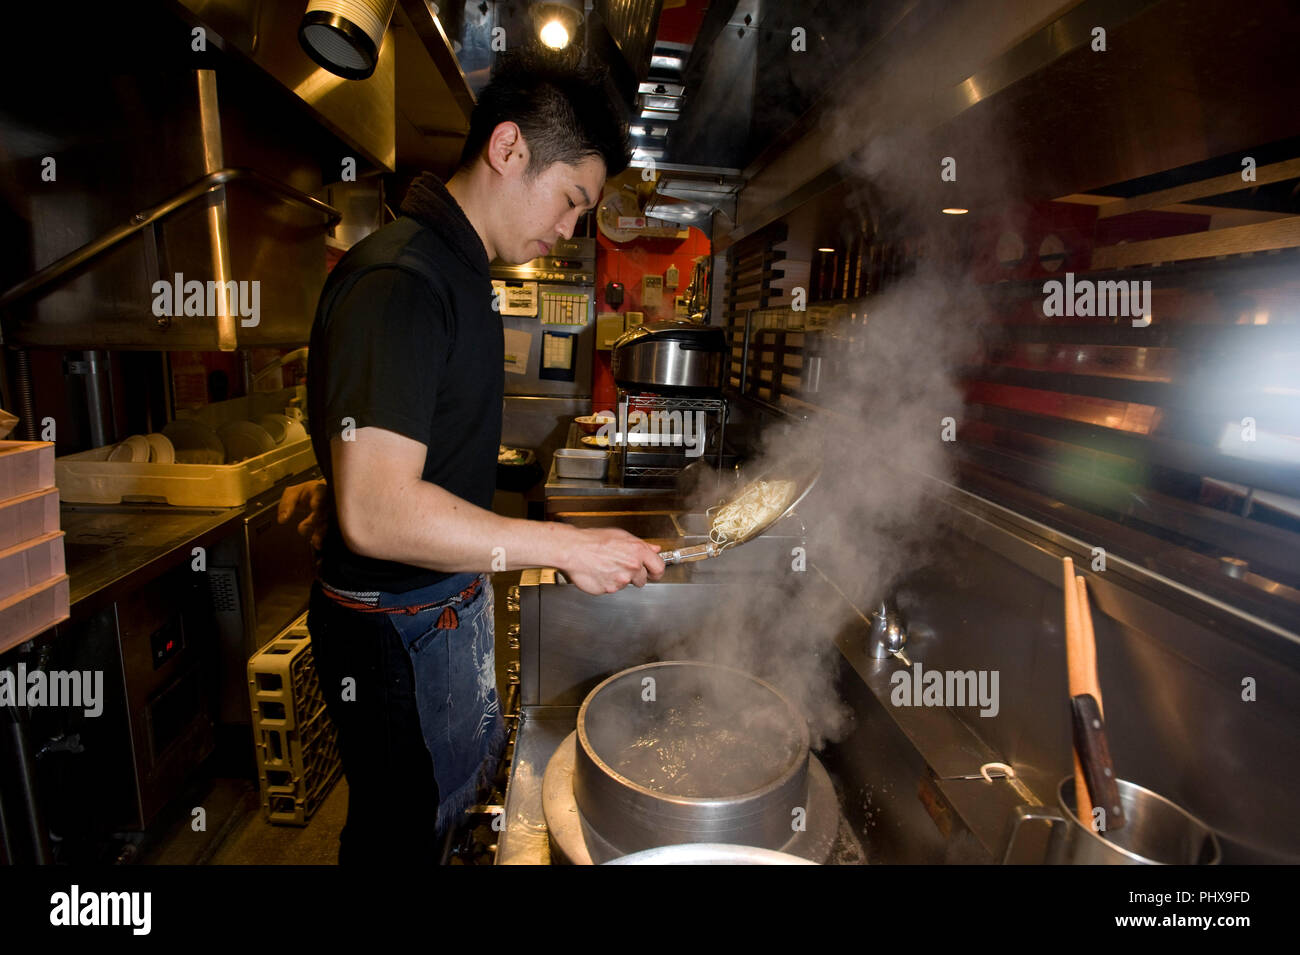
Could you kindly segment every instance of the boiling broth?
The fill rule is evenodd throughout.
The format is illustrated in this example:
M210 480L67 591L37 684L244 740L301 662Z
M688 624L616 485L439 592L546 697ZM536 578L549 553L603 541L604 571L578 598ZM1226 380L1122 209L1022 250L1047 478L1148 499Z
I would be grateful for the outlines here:
M616 772L643 787L670 795L721 798L739 795L765 786L787 768L798 753L799 741L788 723L789 716L784 707L750 706L738 711L712 705L699 693L686 701L649 707L638 722L635 738L608 762Z

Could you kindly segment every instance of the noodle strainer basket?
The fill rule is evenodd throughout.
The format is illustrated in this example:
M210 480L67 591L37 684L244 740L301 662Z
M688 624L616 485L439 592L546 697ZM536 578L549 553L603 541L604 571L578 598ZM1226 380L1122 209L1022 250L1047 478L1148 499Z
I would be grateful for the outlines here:
M710 541L659 553L666 565L709 559L718 556L729 548L743 544L763 534L775 524L791 513L813 488L821 474L821 468L819 463L794 472L765 471L747 483L732 497L706 510L710 520ZM734 503L759 481L787 480L794 483L794 491L787 505L778 513L767 516L739 535L719 540L713 540L718 524L718 512L723 508Z

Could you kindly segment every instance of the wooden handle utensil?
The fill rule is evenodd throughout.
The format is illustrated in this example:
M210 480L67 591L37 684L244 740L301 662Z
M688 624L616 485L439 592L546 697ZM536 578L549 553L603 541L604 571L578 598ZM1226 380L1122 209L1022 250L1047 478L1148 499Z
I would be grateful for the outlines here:
M1075 575L1072 560L1065 557L1063 564L1067 661L1075 743L1074 761L1076 813L1081 823L1090 826L1093 806L1105 809L1105 829L1120 829L1124 824L1117 783L1104 730L1102 697L1097 675L1095 637L1084 577Z

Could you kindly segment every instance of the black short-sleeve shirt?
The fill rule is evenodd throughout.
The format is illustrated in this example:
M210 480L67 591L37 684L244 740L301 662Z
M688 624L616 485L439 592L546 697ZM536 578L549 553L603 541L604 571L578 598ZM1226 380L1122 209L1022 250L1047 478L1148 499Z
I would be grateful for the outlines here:
M403 216L351 248L330 273L320 299L311 340L308 383L313 450L328 480L333 481L329 440L367 426L399 433L427 446L423 478L480 507L490 508L494 491L503 393L503 335L499 314L491 308L492 292L485 249L458 206L438 183L444 218ZM347 549L335 520L323 544L321 576L329 584L346 590L400 592L432 584L451 575L400 563L364 557Z

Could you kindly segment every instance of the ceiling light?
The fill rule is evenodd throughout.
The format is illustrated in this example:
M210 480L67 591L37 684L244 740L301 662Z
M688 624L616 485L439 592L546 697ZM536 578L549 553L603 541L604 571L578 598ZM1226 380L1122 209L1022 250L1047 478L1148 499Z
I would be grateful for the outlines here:
M553 19L544 23L539 32L539 37L544 44L553 49L563 49L569 44L570 38L568 30L562 21L558 19Z
M311 59L326 70L348 79L366 79L372 75L376 67L384 35L396 4L396 0L310 0L299 25L298 35L301 46Z
M948 207L941 210L943 214L954 215L959 215L966 214L970 211L966 208L956 207Z
M544 45L553 50L562 50L568 47L578 32L583 20L583 13L579 0L539 0L532 5L532 13L539 38Z
M833 253L836 249L829 247L819 247L816 251L823 253Z

